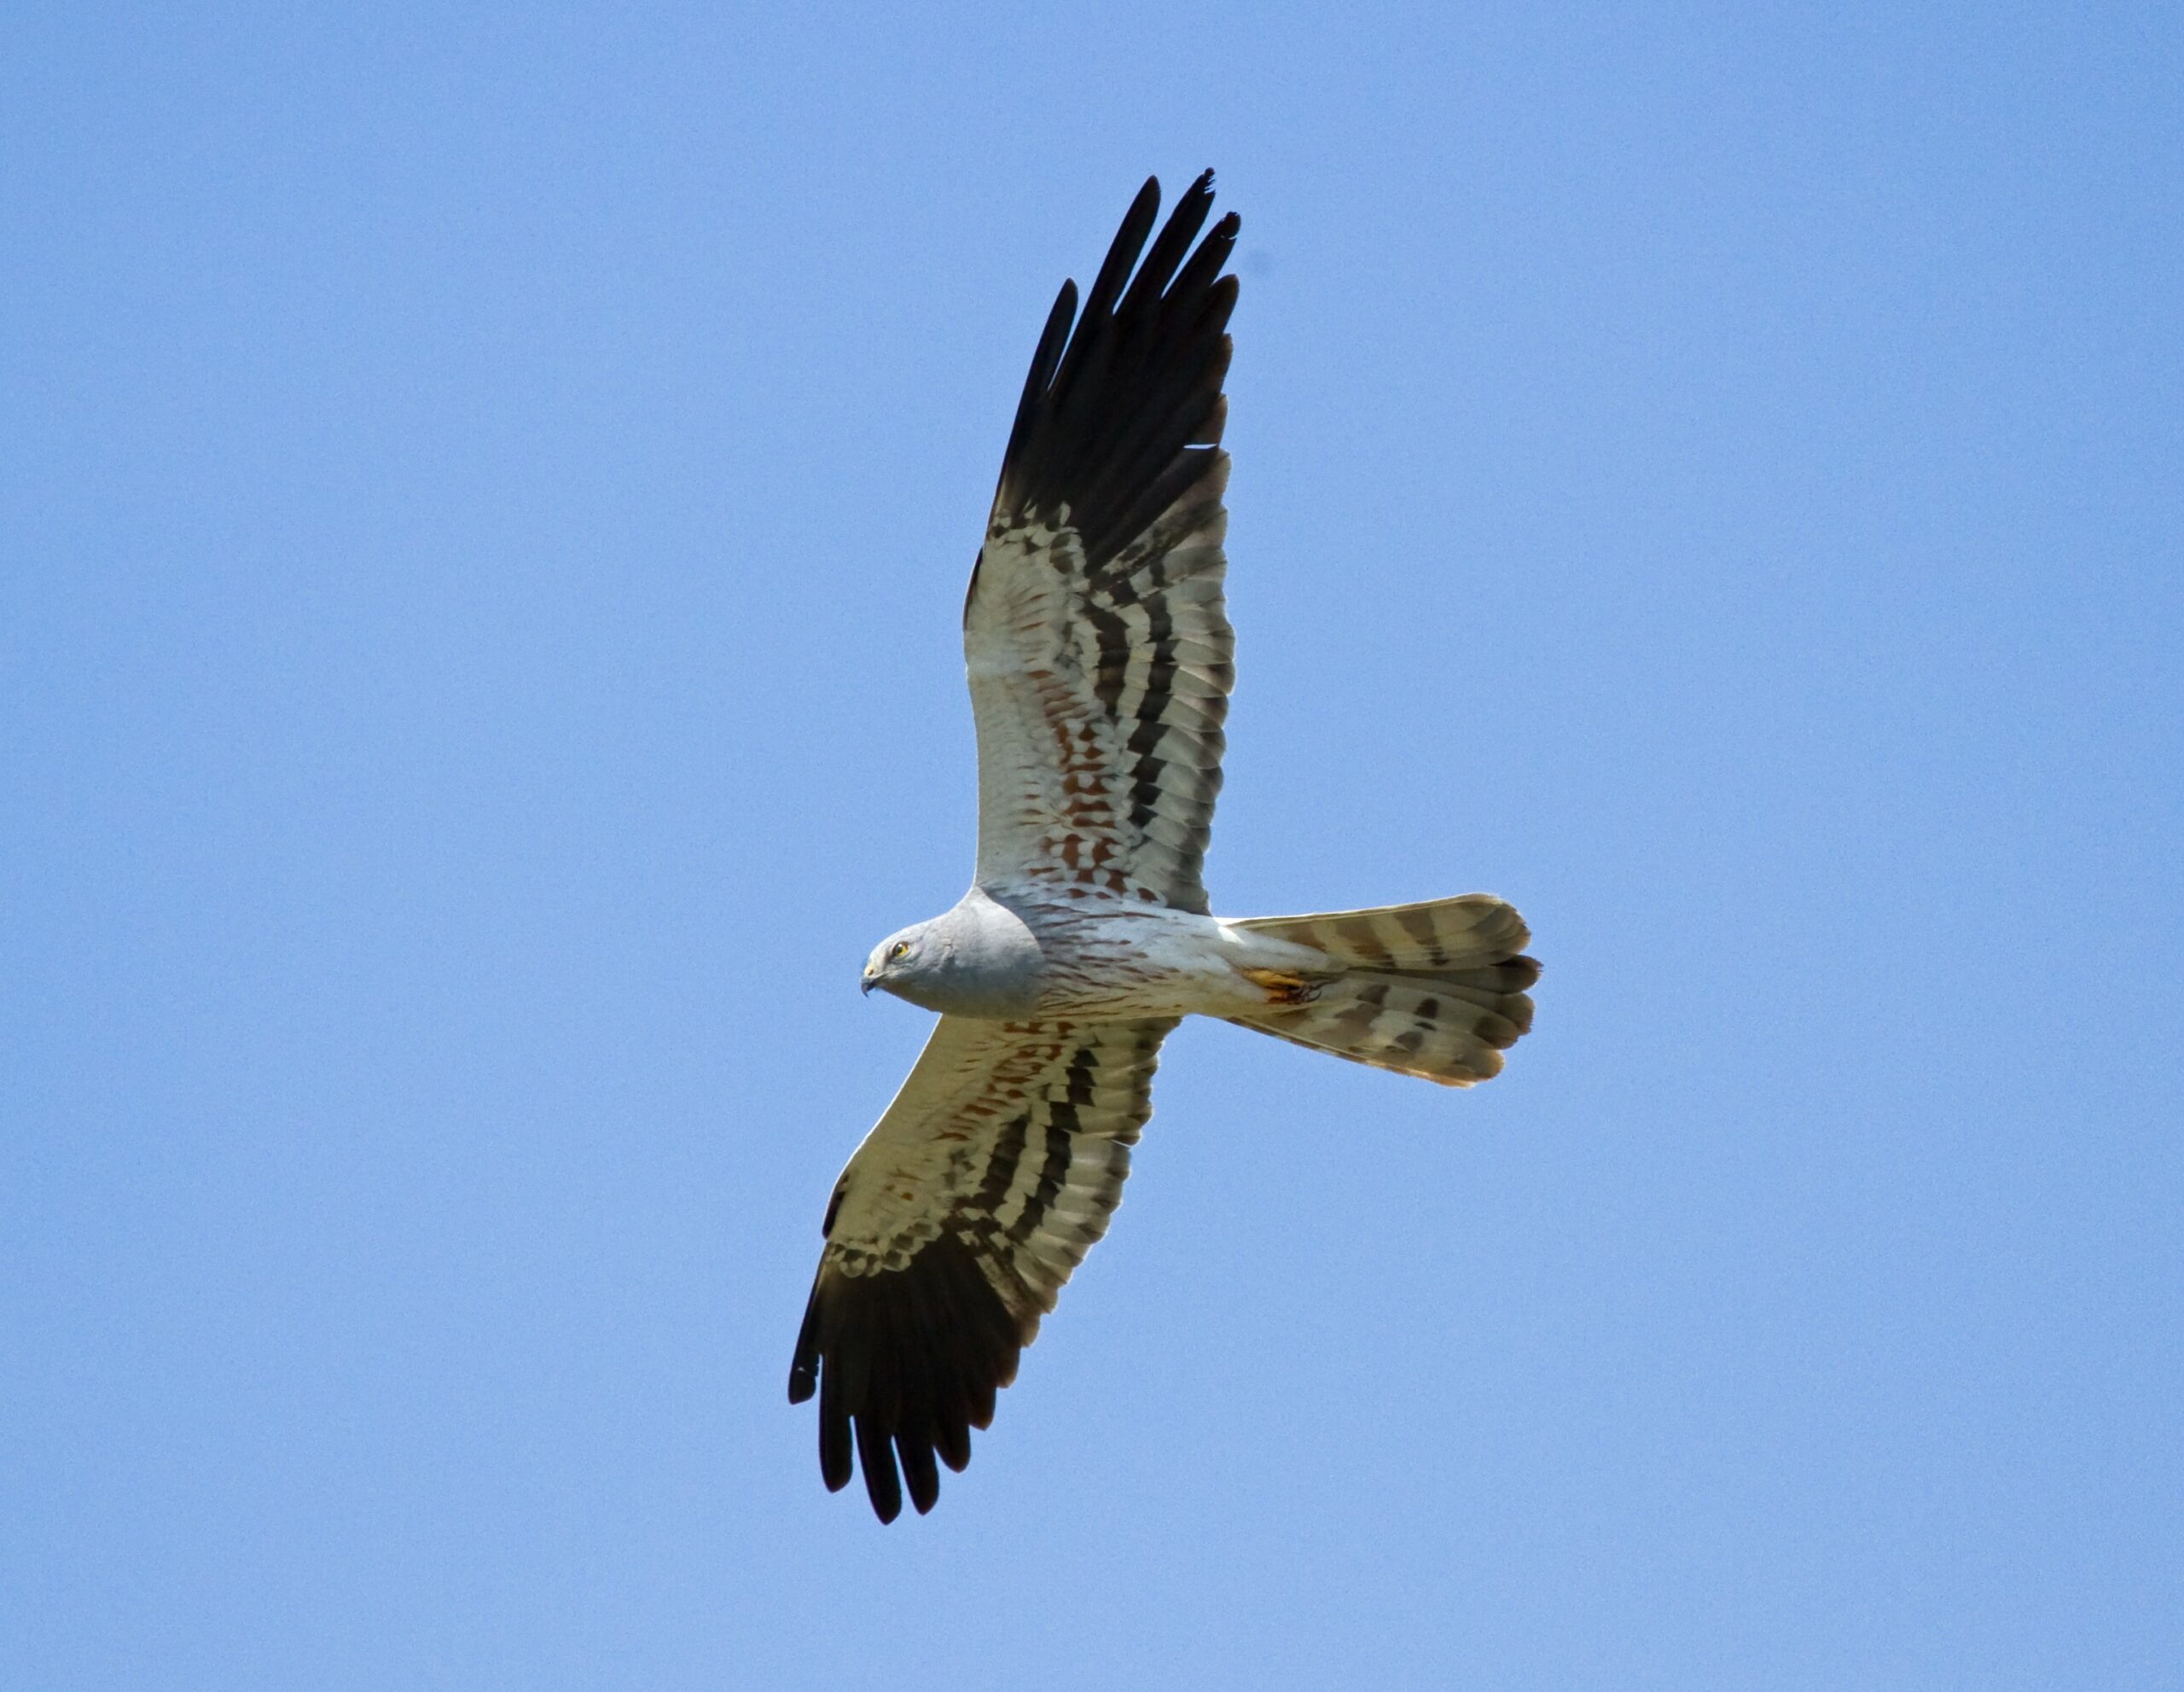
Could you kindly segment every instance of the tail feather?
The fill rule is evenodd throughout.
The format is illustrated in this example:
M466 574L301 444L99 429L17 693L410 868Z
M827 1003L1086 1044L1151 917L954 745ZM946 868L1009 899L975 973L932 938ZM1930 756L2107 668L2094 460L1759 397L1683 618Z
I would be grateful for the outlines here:
M1242 920L1231 926L1318 949L1334 968L1324 978L1313 972L1310 997L1229 1020L1316 1050L1450 1085L1467 1086L1500 1073L1503 1052L1531 1029L1534 1006L1527 991L1541 974L1537 961L1521 954L1530 933L1514 909L1490 895L1469 895L1452 899L1365 910Z
M1520 954L1531 936L1513 906L1490 894L1470 894L1446 899L1357 910L1236 920L1230 926L1313 946L1344 965L1404 974L1440 972L1503 962Z

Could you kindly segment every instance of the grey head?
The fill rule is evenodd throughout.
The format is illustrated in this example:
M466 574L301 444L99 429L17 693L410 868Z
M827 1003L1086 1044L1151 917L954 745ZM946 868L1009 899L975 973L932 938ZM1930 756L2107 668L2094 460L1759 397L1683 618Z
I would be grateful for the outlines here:
M944 1014L1001 1020L1027 1017L1037 1007L1044 970L1038 939L1020 916L975 888L950 911L892 935L872 951L863 972L862 988L867 994L876 987L923 1008Z

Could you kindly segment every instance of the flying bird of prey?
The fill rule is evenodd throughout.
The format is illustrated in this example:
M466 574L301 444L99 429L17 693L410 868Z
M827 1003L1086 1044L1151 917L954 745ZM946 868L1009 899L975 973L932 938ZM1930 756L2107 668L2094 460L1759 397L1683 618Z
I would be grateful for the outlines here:
M1210 1015L1341 1057L1458 1087L1492 1077L1532 1019L1528 929L1512 906L1487 894L1313 916L1217 919L1200 879L1220 770L1234 640L1223 608L1226 376L1237 280L1223 273L1240 228L1232 212L1198 241L1213 201L1210 171L1188 189L1157 235L1158 181L1137 195L1084 300L1065 282L1034 352L964 608L964 641L977 736L979 818L973 885L953 910L883 940L866 962L862 981L939 1014L937 1027L897 1097L850 1160L825 1208L822 1260L793 1352L790 1401L818 1396L821 1473L830 1491L846 1486L857 1459L880 1520L899 1515L904 1486L921 1514L937 1500L939 1462L959 1472L1064 1282L1107 1227L1144 1122L1159 1044L1184 1014Z

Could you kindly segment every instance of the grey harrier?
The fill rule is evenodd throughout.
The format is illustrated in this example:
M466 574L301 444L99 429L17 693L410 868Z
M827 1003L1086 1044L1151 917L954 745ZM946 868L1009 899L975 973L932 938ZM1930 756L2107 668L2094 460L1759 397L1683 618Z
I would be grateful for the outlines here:
M904 1482L920 1513L937 1501L939 1461L959 1471L1062 1284L1107 1226L1143 1123L1160 1042L1184 1014L1206 1014L1343 1057L1458 1087L1492 1077L1532 1019L1528 929L1513 907L1487 894L1339 913L1243 919L1212 916L1200 874L1220 774L1234 638L1223 609L1226 376L1237 280L1223 274L1240 226L1231 212L1197 241L1213 203L1211 171L1188 189L1156 237L1157 181L1139 192L1084 301L1065 282L1035 351L964 608L964 640L978 746L980 819L973 885L953 910L890 937L870 954L862 980L941 1015L913 1073L837 1181L822 1223L825 1245L793 1359L791 1402L818 1395L821 1471L830 1491L847 1485L857 1455L873 1507L884 1521L899 1515Z

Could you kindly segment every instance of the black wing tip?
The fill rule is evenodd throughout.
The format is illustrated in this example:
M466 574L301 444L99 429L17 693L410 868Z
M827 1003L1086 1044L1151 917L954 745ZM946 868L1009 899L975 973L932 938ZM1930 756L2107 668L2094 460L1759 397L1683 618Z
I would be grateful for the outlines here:
M1195 176L1178 197L1178 207L1184 200L1195 199L1210 201L1215 195L1216 168L1209 166ZM1147 178L1147 184L1157 190L1159 180L1157 174Z
M939 1488L938 1471L932 1446L921 1440L898 1437L897 1444L897 1458L911 1503L919 1515L927 1515L938 1501Z
M790 1401L799 1404L817 1393L821 1472L828 1491L840 1491L861 1468L869 1503L883 1524L899 1518L905 1494L921 1516L938 1501L940 1464L960 1474L970 1460L972 1429L990 1423L996 1392L1014 1378L1022 1343L1022 1331L985 1276L973 1245L944 1232L899 1269L862 1276L845 1276L822 1262L790 1372Z
M1215 169L1210 166L1201 172L1178 199L1175 215L1180 216L1187 206L1194 206L1199 217L1203 217L1217 196ZM1209 236L1233 241L1240 228L1240 218L1236 212L1230 210L1217 221Z
M1204 470L1188 452L1224 381L1228 364L1227 324L1240 291L1234 277L1225 274L1241 224L1232 210L1205 229L1213 199L1214 171L1208 167L1179 197L1157 234L1159 179L1148 176L1132 201L1073 322L1063 302L1074 300L1073 287L1066 285L1042 334L1012 427L996 502L1011 515L1066 509L1093 568L1128 543L1144 522L1158 517Z
M792 1404L800 1404L811 1398L818 1387L821 1335L822 1295L827 1273L824 1261L816 1277L795 1343L788 1384L788 1399Z
M882 1524L891 1523L900 1515L903 1497L890 1435L883 1428L880 1417L868 1412L856 1416L855 1429L857 1458L864 1476L868 1498Z
M837 1422L828 1418L822 1409L821 1432L821 1468L822 1481L829 1492L839 1492L847 1486L856 1471L851 1452L851 1433L846 1417Z

